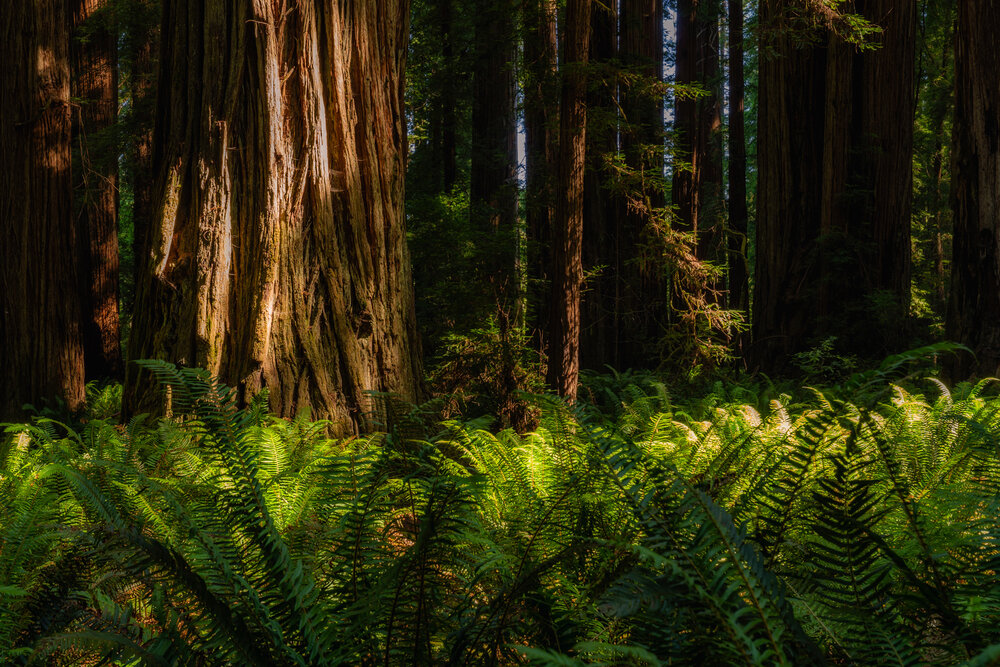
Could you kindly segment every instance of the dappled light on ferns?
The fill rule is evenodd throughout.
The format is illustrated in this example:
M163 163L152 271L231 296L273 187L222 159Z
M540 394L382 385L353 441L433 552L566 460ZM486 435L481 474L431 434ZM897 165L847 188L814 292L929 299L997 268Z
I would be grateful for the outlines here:
M8 510L0 527L0 649L4 664L294 665L687 664L736 665L994 664L1000 624L1000 406L988 382L949 389L935 380L897 386L873 376L837 389L788 395L717 389L698 399L678 401L663 384L627 377L588 379L592 400L573 406L539 396L540 425L533 433L491 432L484 421L443 421L384 396L386 431L345 441L330 440L323 422L268 417L265 394L238 410L233 392L202 371L142 362L171 392L173 416L157 420L140 416L123 425L99 419L69 424L42 418L8 427L0 452L0 494Z

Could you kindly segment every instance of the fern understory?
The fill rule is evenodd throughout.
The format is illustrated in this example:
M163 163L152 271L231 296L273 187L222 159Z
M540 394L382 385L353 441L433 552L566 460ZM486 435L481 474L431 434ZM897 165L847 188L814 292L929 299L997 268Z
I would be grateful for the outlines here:
M490 432L488 420L434 421L430 411L381 398L384 432L343 441L329 440L323 423L269 417L265 396L238 410L234 393L201 371L143 362L172 393L172 417L115 423L116 388L92 393L89 417L68 423L45 417L6 427L0 455L0 663L98 665L1000 665L1000 403L989 381L949 389L935 379L897 379L906 363L940 350L928 349L897 357L834 388L789 393L719 384L699 398L676 403L667 387L646 376L593 376L578 407L537 396L541 423L532 433Z

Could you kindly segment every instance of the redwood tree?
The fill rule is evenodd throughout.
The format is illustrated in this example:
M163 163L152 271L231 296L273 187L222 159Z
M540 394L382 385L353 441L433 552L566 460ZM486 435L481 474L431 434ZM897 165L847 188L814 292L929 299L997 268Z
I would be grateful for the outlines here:
M948 337L970 347L976 355L975 360L960 357L952 371L957 379L963 379L971 373L981 376L994 376L1000 373L1000 138L1000 53L997 49L995 36L1000 28L1000 6L988 0L971 0L959 4L956 37L956 100L953 135L952 206L954 221L954 231L951 292L947 320Z
M63 0L0 3L0 60L3 64L0 92L0 238L0 419L17 419L22 404L60 396L71 410L80 408L84 400L84 359L81 338L81 316L77 294L77 244L72 218L71 121L68 17Z
M403 190L406 143L402 88L408 29L408 1L363 2L298 0L284 4L179 0L164 5L158 105L154 138L155 209L143 273L139 276L131 358L156 357L205 368L248 393L267 387L274 412L285 416L310 406L314 418L332 419L335 431L349 432L365 426L369 390L397 392L409 400L416 397L420 373L403 211ZM126 393L132 409L149 406L153 399L148 379L130 373Z
M71 18L74 29L70 49L72 96L76 103L74 118L74 176L77 230L80 239L81 305L83 312L83 339L88 379L118 377L121 372L121 358L119 320L118 187L118 152L114 134L118 105L117 30L110 14L109 0L71 0Z
M757 218L752 357L758 366L769 371L782 370L792 354L817 343L820 336L839 335L846 350L863 354L884 353L903 329L898 322L907 315L909 295L911 177L915 6L912 0L858 0L853 6L863 17L881 28L879 48L862 50L848 39L857 36L851 21L826 7L817 15L817 5L793 0L763 0L761 4L761 53L759 97Z
M589 47L591 0L567 0L565 22L563 73L560 113L559 171L552 246L553 260L551 330L548 365L548 384L570 403L576 401L579 373L580 313L580 298L583 281L582 257L583 207L587 110L586 101L588 51Z
M618 55L618 13L613 3L594 2L591 7L588 67L590 75L587 99L586 165L584 178L583 231L582 259L585 272L590 274L585 292L581 295L581 364L583 368L604 370L606 365L619 366L620 305L619 294L623 277L622 254L619 247L622 218L620 208L621 199L609 185L614 177L607 163L618 151L619 100L618 93L618 71L614 63Z
M516 294L515 274L517 209L516 84L514 65L516 53L516 12L512 0L476 0L473 76L472 142L471 165L470 214L473 225L484 232L491 241L483 243L482 268L488 273L483 277L492 284L496 295Z
M695 98L679 95L675 104L675 148L679 158L675 161L672 198L677 212L677 222L685 229L696 233L698 259L725 263L724 243L723 154L722 148L721 79L719 48L719 0L680 0L678 4L676 76L677 84L698 85L705 93Z
M728 306L733 309L749 315L748 222L748 211L746 173L747 165L745 124L744 65L743 0L728 0L729 26L729 159L728 167L729 197L728 203L729 231L727 236L728 254Z
M535 346L542 352L548 345L546 335L549 323L551 260L550 248L552 223L554 215L553 183L557 154L558 137L557 10L555 0L526 0L523 7L524 57L525 80L524 95L525 156L526 166L525 201L526 232L528 244L529 298L534 309Z
M653 225L654 210L666 204L663 180L663 92L660 85L663 78L663 3L659 0L622 0L620 7L620 61L629 74L630 84L622 86L620 93L622 116L620 128L620 147L627 173L620 203L618 245L620 274L617 313L618 340L617 364L620 368L657 366L661 358L659 344L668 328L670 315L669 283Z

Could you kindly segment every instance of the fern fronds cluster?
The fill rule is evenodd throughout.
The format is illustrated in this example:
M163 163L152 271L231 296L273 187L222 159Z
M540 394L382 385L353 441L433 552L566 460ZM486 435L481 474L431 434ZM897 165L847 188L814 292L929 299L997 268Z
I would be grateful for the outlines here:
M7 664L305 665L708 664L712 665L995 664L1000 631L1000 403L987 383L948 389L935 381L875 388L873 376L831 391L757 395L720 388L696 400L677 400L663 383L621 375L596 388L601 408L538 397L539 427L531 433L491 432L485 420L429 422L420 410L397 405L383 432L344 441L329 440L324 423L270 418L264 394L241 410L232 391L202 371L144 362L172 393L172 417L119 424L101 419L63 424L44 418L6 428L0 457L0 662Z

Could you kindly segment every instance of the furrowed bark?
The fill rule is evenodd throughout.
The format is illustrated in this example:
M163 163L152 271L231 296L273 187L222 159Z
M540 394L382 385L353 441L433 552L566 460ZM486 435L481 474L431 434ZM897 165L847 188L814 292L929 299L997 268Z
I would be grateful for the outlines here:
M973 349L975 360L963 354L952 363L951 372L954 380L963 380L972 375L984 377L1000 374L1000 105L1000 51L996 50L995 36L1000 28L1000 5L986 0L972 0L959 4L956 37L956 101L953 131L953 156L951 201L954 218L954 247L951 288L947 319L947 337Z
M334 432L347 433L369 427L370 391L391 391L410 401L417 397L420 371L403 209L403 191L406 144L402 91L409 8L407 0L372 3L302 0L217 3L197 0L180 0L165 4L159 100L154 140L155 210L148 252L149 271L139 279L132 358L157 357L206 368L249 394L267 387L273 412L287 417L308 406L314 418L331 419ZM156 401L147 379L131 374L126 393L134 410Z
M542 354L548 346L549 312L551 289L551 228L554 215L553 174L558 148L558 103L556 5L555 0L526 0L524 12L524 55L527 83L524 91L526 160L526 230L528 245L529 287L529 306L535 311L532 320L535 347Z
M70 45L72 96L77 102L74 115L74 186L76 197L76 223L80 240L81 272L81 305L83 312L83 340L88 379L119 378L122 372L119 317L118 186L118 146L114 136L118 103L118 74L115 30L107 0L71 0L71 17L74 33Z
M0 92L0 156L0 239L0 351L0 419L20 419L22 403L40 404L45 399L60 397L72 411L82 408L84 400L84 361L77 282L77 242L73 222L71 160L71 124L68 17L61 0L0 3L0 62L4 62Z
M582 258L583 206L587 112L586 97L591 0L568 0L567 4L560 119L559 164L559 183L553 232L553 260L552 329L547 382L561 396L571 403L576 401L579 373L580 316L580 296L583 280Z

